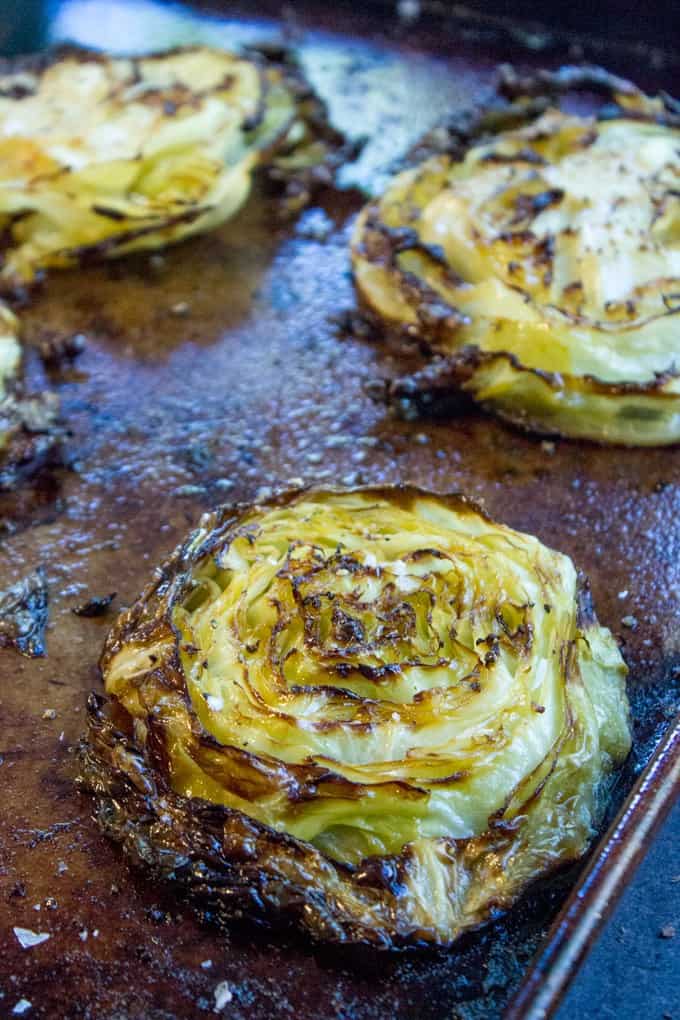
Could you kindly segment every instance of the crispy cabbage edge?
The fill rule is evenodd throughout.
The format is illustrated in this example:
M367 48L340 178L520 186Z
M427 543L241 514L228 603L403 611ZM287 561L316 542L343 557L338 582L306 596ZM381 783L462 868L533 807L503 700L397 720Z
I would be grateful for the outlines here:
M358 219L351 247L356 286L368 312L410 352L416 346L426 362L421 371L387 383L387 397L409 409L447 411L455 394L466 393L484 407L528 430L631 446L669 444L680 440L680 200L678 196L680 125L680 105L668 95L650 99L630 83L597 68L567 67L524 77L505 67L500 90L513 101L437 128L413 150L409 168L395 177L381 198L369 203ZM625 198L606 215L606 193L599 222L595 222L600 158L604 168L630 162L629 185L639 168L635 160L658 154L664 142L676 153L665 166L653 167L643 185L649 194ZM581 89L603 93L615 101L601 108L596 119L559 112L557 95ZM469 227L473 234L490 208L503 220L504 231L471 244L465 219L475 199L475 174L478 187L488 182ZM581 262L574 262L572 237L556 228L564 207L567 227L583 214ZM551 162L550 145L562 156L565 148L574 160L573 193L559 176L560 162ZM595 153L593 179L584 189L588 153ZM639 228L645 233L640 247L633 252L629 242ZM598 239L586 244L588 229L605 243L598 260ZM652 280L648 275L664 265L669 271ZM613 146L611 154L597 152L600 144ZM637 222L642 210L649 212L649 222ZM579 270L566 279L564 266Z
M566 557L494 521L462 495L439 496L411 487L283 492L262 505L229 505L207 516L110 632L100 663L108 696L90 696L88 734L80 748L80 784L94 795L97 822L134 862L181 890L201 916L223 925L239 917L295 923L317 940L389 947L449 943L512 905L530 881L583 854L599 824L611 773L628 754L630 739L623 659L610 633L596 622L587 584ZM232 638L238 644L231 674L218 667ZM390 760L390 748L409 745L400 760ZM458 733L441 743L442 725ZM391 537L389 548L371 529Z
M284 49L252 50L239 54L198 46L133 57L114 57L66 46L41 58L7 63L0 69L0 218L5 238L0 283L9 292L31 284L43 269L78 266L84 262L168 245L221 224L239 209L249 193L253 172L262 165L284 193L284 210L293 212L307 201L311 188L332 182L334 171L345 156L344 140L328 123L325 107L306 82L291 56Z

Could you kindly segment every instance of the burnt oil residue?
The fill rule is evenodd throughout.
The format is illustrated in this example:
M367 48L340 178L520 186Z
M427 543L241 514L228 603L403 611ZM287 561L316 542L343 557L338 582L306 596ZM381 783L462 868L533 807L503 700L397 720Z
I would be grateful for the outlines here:
M262 497L279 485L412 482L440 491L461 489L484 503L494 516L570 554L590 578L598 616L619 638L631 669L629 685L637 741L630 766L612 798L619 804L678 701L680 578L680 453L676 450L614 450L564 440L540 442L465 407L449 420L400 421L366 392L372 383L404 369L391 352L347 324L355 308L347 244L352 218L409 145L441 114L488 97L496 62L517 57L519 40L469 26L448 31L428 18L385 22L370 10L320 14L312 4L307 20L296 5L293 31L307 69L341 129L374 136L357 163L340 174L346 191L326 190L296 222L277 219L276 200L259 187L236 219L218 231L165 253L51 276L22 311L29 382L56 390L69 431L65 466L2 496L3 544L0 550L3 591L42 564L51 596L45 658L28 660L10 649L0 650L0 775L4 798L0 830L0 1013L27 999L35 1017L192 1017L212 1014L219 986L226 1016L256 1020L274 1017L414 1018L499 1016L580 868L534 890L511 915L450 951L390 955L314 948L295 936L242 926L223 936L196 921L176 898L134 875L92 822L90 801L74 790L69 749L83 732L86 695L100 685L95 666L113 613L84 618L71 612L96 595L118 592L115 608L130 605L160 563L206 509L226 500ZM131 5L147 17L143 43L159 47L201 38L224 44L232 29L215 20L192 22L178 8L149 4ZM87 32L105 6L95 3L56 5L55 31L91 44ZM76 361L47 375L40 354L47 324L55 338L84 337ZM678 93L677 68L662 62L642 85ZM555 65L570 58L569 48L552 45L524 53L527 63ZM44 943L24 950L11 930L16 926L51 935ZM272 32L276 26L262 22L249 32ZM614 53L611 68L629 71ZM305 38L299 25L319 28Z

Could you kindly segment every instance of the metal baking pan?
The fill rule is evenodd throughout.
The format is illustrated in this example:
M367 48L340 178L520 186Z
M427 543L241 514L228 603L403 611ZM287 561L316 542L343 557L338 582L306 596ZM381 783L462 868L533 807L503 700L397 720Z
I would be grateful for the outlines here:
M339 128L369 137L361 155L297 222L276 221L275 200L257 188L236 221L153 259L142 257L53 276L22 311L29 380L58 391L69 427L67 466L44 472L1 500L0 588L43 563L51 590L47 657L31 661L0 651L0 947L0 1014L9 1016L20 999L31 1002L31 1018L186 1018L212 1014L215 985L226 979L232 991L229 1017L366 1020L548 1016L679 788L680 732L676 721L680 667L680 449L618 450L567 441L544 444L470 409L447 421L401 422L366 394L366 383L397 367L380 347L342 335L342 315L355 306L346 250L349 226L363 199L362 189L379 188L394 161L440 116L485 99L499 61L551 67L573 59L593 59L653 90L680 91L680 69L672 4L659 4L648 30L623 16L620 4L574 5L560 28L561 10L533 21L537 4L517 7L524 21L507 20L499 3L472 9L443 4L297 4L223 5L191 10L144 0L56 0L50 3L8 3L0 14L0 36L6 55L68 40L120 50L154 49L200 39L217 45L282 36L295 46ZM532 890L514 911L450 950L393 954L318 948L294 936L235 926L227 938L201 926L179 901L132 873L90 820L90 803L73 788L69 749L83 731L85 694L99 683L95 665L111 615L88 620L70 611L88 598L118 591L116 606L130 603L154 569L204 510L227 498L250 498L262 487L325 479L349 483L410 481L439 490L461 489L484 501L492 514L569 553L590 576L600 618L624 639L635 731L635 747L613 795L609 818L619 817L587 860ZM76 362L47 370L36 353L41 344L80 333L88 340ZM13 925L50 933L48 942L24 951L12 934ZM636 630L621 626L626 615L637 617Z

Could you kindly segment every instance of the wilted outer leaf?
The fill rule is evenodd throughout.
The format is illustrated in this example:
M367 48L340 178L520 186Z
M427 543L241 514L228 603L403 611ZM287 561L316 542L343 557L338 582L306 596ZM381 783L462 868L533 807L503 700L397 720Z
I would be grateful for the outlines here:
M583 853L597 826L608 773L627 755L629 740L623 661L610 633L596 623L585 587L568 558L541 545L536 539L496 524L462 497L437 497L412 488L287 494L262 507L227 508L206 518L132 608L120 616L107 641L101 664L109 701L92 700L89 739L83 750L83 780L98 796L98 817L105 831L159 875L179 882L193 900L220 920L245 913L288 914L319 938L387 944L448 941L512 902L531 879Z

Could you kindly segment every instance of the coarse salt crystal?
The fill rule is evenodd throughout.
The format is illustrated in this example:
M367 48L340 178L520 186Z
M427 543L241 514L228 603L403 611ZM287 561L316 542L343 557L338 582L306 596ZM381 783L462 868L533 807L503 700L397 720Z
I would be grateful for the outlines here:
M233 998L233 994L227 981L223 981L218 984L214 990L215 1003L214 1012L220 1012Z
M29 929L14 926L13 931L19 943L23 949L31 948L47 941L51 936L47 933L37 933Z

